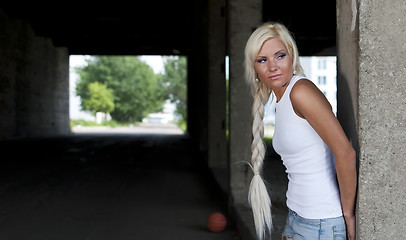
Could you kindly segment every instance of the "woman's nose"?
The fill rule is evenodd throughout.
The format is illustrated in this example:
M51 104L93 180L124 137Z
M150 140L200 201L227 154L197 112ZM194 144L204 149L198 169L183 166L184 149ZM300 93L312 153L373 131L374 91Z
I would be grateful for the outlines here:
M278 66L276 62L277 61L272 60L270 61L268 61L268 67L270 71L274 71L278 70Z

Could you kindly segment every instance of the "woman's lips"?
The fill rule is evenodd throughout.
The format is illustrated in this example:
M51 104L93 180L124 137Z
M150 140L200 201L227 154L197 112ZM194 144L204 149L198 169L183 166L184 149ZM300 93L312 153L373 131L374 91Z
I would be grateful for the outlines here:
M276 80L282 76L282 74L275 74L277 75L273 75L269 77L271 80Z

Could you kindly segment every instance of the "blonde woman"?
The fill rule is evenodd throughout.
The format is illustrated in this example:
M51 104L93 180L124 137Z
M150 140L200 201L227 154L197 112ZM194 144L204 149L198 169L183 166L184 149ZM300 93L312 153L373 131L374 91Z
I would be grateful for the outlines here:
M245 56L246 79L251 87L254 99L253 108L253 137L251 162L254 173L250 188L249 197L253 212L257 233L260 239L264 238L267 229L269 233L272 227L271 202L264 183L260 174L265 153L263 138L263 126L264 106L273 91L276 98L276 119L273 146L281 157L285 166L289 181L286 195L289 212L282 239L307 239L311 240L320 239L330 240L337 239L355 239L355 223L354 206L357 182L356 169L356 153L348 140L325 97L313 83L306 78L300 65L298 51L295 43L289 32L282 24L274 23L266 23L255 30L250 37L246 45Z

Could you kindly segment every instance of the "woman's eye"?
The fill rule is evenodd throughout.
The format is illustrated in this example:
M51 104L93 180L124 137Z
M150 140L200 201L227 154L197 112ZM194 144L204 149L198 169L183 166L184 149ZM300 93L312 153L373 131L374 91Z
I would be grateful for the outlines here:
M266 62L266 59L262 58L261 59L257 59L257 61L258 63L262 63Z
M283 54L279 54L277 57L277 59L283 59L287 56L286 55L284 52Z

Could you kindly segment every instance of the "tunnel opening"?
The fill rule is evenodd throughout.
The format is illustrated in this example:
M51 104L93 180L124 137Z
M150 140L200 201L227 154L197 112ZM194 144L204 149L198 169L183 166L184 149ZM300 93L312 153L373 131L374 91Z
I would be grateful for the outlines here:
M171 236L187 236L191 238L211 239L212 233L206 230L205 221L208 215L214 211L228 212L226 197L212 176L203 153L187 134L122 134L116 133L108 134L101 134L88 133L16 138L0 141L0 146L3 155L0 181L4 187L0 192L0 210L8 220L0 229L3 236L19 239L28 239L34 236L43 239L74 239L78 238L101 239L126 239L134 237L157 239L162 237L162 231ZM222 239L238 238L235 226L230 226L217 236Z
M128 56L70 55L70 122L72 134L89 134L128 135L151 134L172 135L185 134L187 130L187 56L144 55L140 56Z

